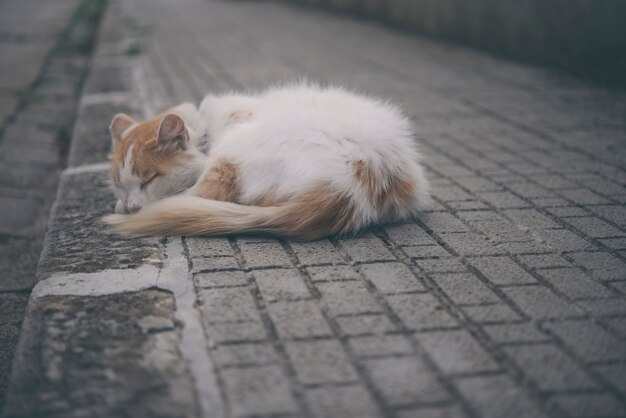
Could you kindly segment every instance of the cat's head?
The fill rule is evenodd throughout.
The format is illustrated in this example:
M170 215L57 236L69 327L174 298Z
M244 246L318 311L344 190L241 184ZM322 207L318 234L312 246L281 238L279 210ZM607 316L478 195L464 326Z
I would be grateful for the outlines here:
M110 178L118 201L115 209L117 213L133 213L150 203L181 192L194 184L201 172L203 156L196 149L190 138L189 132L182 118L174 113L160 115L153 119L137 122L127 115L119 114L114 117L109 128L112 139L112 143Z

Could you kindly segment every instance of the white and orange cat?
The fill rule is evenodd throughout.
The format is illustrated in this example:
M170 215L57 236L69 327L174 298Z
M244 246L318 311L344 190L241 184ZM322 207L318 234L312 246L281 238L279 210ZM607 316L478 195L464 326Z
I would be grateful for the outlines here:
M111 176L117 198L116 213L104 219L118 232L136 235L219 235L256 232L303 240L312 240L335 234L354 233L370 225L398 221L411 217L429 202L429 185L423 170L410 123L395 105L337 88L325 88L309 84L297 84L269 89L259 94L207 95L198 109L189 102L173 108L152 119L138 123L123 113L114 116L110 128L113 141ZM202 152L200 144L208 140L209 153Z

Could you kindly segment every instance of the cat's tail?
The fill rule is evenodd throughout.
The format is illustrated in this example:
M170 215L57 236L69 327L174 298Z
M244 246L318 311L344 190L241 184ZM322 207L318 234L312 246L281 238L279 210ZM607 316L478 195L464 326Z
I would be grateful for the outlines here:
M354 206L348 197L324 188L320 188L293 198L283 204L276 206L250 206L189 196L181 196L171 197L154 203L131 215L108 215L103 220L119 233L138 236L157 235L197 235L205 236L226 235L240 233L267 233L282 237L301 240L312 240L339 233L356 231Z

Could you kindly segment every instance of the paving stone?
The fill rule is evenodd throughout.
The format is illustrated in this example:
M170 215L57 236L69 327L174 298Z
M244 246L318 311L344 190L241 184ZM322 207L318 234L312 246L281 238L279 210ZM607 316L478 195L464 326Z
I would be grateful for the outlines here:
M319 341L290 342L286 344L286 349L290 359L295 369L298 380L304 384L310 384L330 382L341 382L356 381L358 377L356 372L347 355L343 350L339 342L332 340L317 340Z
M519 226L525 229L537 230L550 229L557 229L561 226L545 215L534 209L525 209L523 210L506 210L501 213L510 218Z
M464 177L455 179L456 182L465 188L473 192L490 191L497 191L503 188L489 179L485 177Z
M421 219L427 227L431 229L434 232L438 234L445 232L467 232L469 229L457 218L453 215L448 213L431 213Z
M534 206L538 208L542 208L563 207L569 206L573 203L561 198L535 198L531 200Z
M488 205L480 201L474 200L467 200L463 201L449 201L445 203L454 210L461 211L466 210L489 209Z
M485 221L479 221L471 222L471 227L484 235L495 243L502 243L520 241L527 241L531 239L531 237L526 229L520 228L509 221L507 221L496 219L497 220Z
M228 343L255 342L265 340L267 337L267 332L261 322L251 321L244 321L242 322L210 323L208 326L208 335L211 340L220 343Z
M409 223L407 224L401 224L385 227L384 229L393 242L394 242L398 245L407 246L418 245L430 245L435 244L435 240L416 224Z
M263 297L266 301L271 302L282 300L285 301L310 297L309 291L299 271L294 269L271 269L269 270L260 270L254 272L254 277Z
M587 417L617 417L626 415L626 407L614 397L609 394L580 394L578 395L558 395L552 398L552 401L560 406L569 416L578 418Z
M231 407L231 413L236 417L244 417L256 414L266 414L297 413L299 410L291 389L289 382L279 366L268 365L259 367L238 369L226 369L221 372L227 398Z
M294 301L292 302L281 302L269 305L268 310L273 321L281 338L298 338L322 336L327 336L331 334L330 328L314 301Z
M570 207L563 207L549 208L546 210L559 218L580 217L588 217L589 213L585 210L581 208L576 206Z
M421 291L425 290L424 285L420 282L406 265L399 263L380 263L378 264L369 264L361 266L360 270L364 277L371 281L380 293L395 293L402 292Z
M201 289L199 293L203 302L202 307L205 317L208 322L254 321L260 321L259 313L252 295L247 287L233 287L231 288L215 288Z
M524 286L520 287L502 288L503 292L516 303L519 308L532 318L547 318L579 315L582 313L571 304L560 298L548 289L541 286Z
M472 195L469 194L459 187L454 185L440 186L434 185L432 192L431 192L433 196L444 202L459 201L471 199Z
M623 231L597 218L591 217L582 217L578 218L568 218L567 222L588 236L594 238L621 237L626 235Z
M0 322L0 341L3 341L0 345L0 409L4 406L5 395L7 391L11 374L11 368L15 351L17 347L21 324L21 319L18 321L6 323L4 322ZM24 302L24 307L26 306L26 302ZM21 316L24 314L21 311Z
M574 362L553 345L545 344L539 344L535 345L530 345L506 347L505 350L530 378L534 380L538 387L543 390L593 389L597 388L597 384Z
M443 405L445 406L429 407L419 407L399 410L396 415L400 418L412 418L416 417L425 418L458 418L467 417L466 413L457 405Z
M261 365L278 362L278 358L274 349L269 343L246 343L244 344L237 344L219 345L216 350L216 356L218 364L223 367L235 366Z
M507 242L499 243L497 246L502 254L507 254L512 255L517 254L544 253L548 251L551 251L548 246L542 243L535 241L518 241L514 242Z
M583 189L574 189L570 190L560 190L559 194L565 198L579 205L585 205L606 204L610 203L610 201L595 193L589 190Z
M350 338L348 344L354 354L360 357L397 355L404 354L412 354L412 348L410 343L405 336L399 335L378 335L376 336L369 336Z
M433 296L429 294L403 294L398 295L390 295L386 297L387 301L395 313L409 329L417 330L422 329L457 326L457 322Z
M416 260L415 263L417 265L427 273L443 273L466 272L467 269L458 259L454 258L447 258L445 259L430 259Z
M0 324L20 323L23 319L24 314L29 296L27 292L8 292L4 293L0 293Z
M357 263L379 261L388 261L395 260L395 257L389 251L380 239L370 234L366 237L347 240L342 240L341 243L344 249L349 255L353 261Z
M346 335L380 334L395 330L395 327L392 323L386 316L377 314L372 314L370 315L349 316L336 318L336 321L341 329L342 333Z
M563 252L594 249L592 245L572 232L567 230L549 230L538 233L540 238L557 252Z
M381 308L367 289L363 282L357 281L343 281L339 282L320 282L316 284L322 296L323 302L331 316L335 316L345 314L354 314L380 312Z
M364 362L364 366L377 388L388 403L392 405L408 404L420 401L439 401L447 399L449 396L444 389L422 361L412 357L371 359Z
M403 246L402 249L410 258L415 259L442 258L446 258L451 257L451 254L443 247L439 245L424 245L422 246Z
M559 255L555 254L536 254L532 255L520 255L516 257L522 264L526 266L530 269L534 269L556 267L571 267L571 263Z
M481 417L490 418L497 418L505 416L535 418L547 416L533 403L523 391L519 388L505 375L498 375L494 376L482 376L465 378L455 383L461 393L480 414Z
M626 263L607 253L601 252L585 252L581 253L576 253L568 254L574 261L576 263L588 270L592 276L600 280L609 280L622 279L626 278Z
M470 304L493 303L498 302L499 298L476 276L470 273L460 273L456 274L437 274L432 276L433 279L442 290L457 304Z
M223 257L234 256L234 252L229 242L226 238L221 238L187 237L185 241L190 257Z
M514 343L548 342L549 337L535 326L533 323L524 323L522 324L510 324L488 325L483 328L494 341L501 344Z
M471 264L475 266L483 274L495 285L519 284L530 283L536 283L536 279L516 264L508 257L483 257L469 260Z
M623 206L619 205L613 205L609 206L593 206L589 207L590 210L604 218L622 227L626 225L626 210Z
M310 267L306 268L307 273L309 274L313 282L324 281L351 280L361 280L359 275L351 266L321 266L319 267Z
M306 390L306 397L310 404L314 416L318 418L334 417L357 418L366 418L383 417L382 413L376 404L370 393L362 386L355 385L353 386L323 387ZM344 401L347 399L351 400L348 402Z
M429 332L418 334L417 339L423 346L440 369L447 374L480 372L487 371L493 371L499 369L496 364L480 345L477 340L466 331L462 330Z
M463 256L489 255L502 253L501 251L488 240L477 234L471 233L465 233L461 234L442 234L441 237L444 242L454 251Z
M212 272L198 273L194 274L194 280L197 286L201 288L220 287L247 286L247 278L244 272L240 271L222 271L220 272Z
M591 321L587 320L585 321L562 321L546 323L544 326L558 336L571 349L582 358L587 361L597 361L624 360L626 357L626 345L618 338L612 335Z
M56 187L58 180L58 176L60 173L60 168L53 168L29 164L22 164L12 161L0 164L0 187L16 190L24 190L31 189L48 190L53 191Z
M499 209L516 208L523 208L531 206L523 200L517 197L513 194L504 190L503 192L486 192L476 193L479 197L488 203Z
M599 316L622 315L626 314L626 304L624 301L623 297L618 297L614 298L608 298L584 300L577 301L576 304L577 305L588 311L595 316Z
M626 394L626 379L623 378L626 374L626 364L620 364L600 365L594 367L594 370L600 373L604 379L605 379L622 393L622 395Z
M253 269L263 267L287 267L291 266L291 263L283 248L279 242L271 241L272 242L254 243L241 243L240 247L246 261L247 267Z
M611 249L626 249L626 238L607 238L605 239L599 239L598 241L607 247Z
M33 196L2 196L0 199L0 211L3 215L0 219L0 234L15 236L30 236L31 228L36 221L39 214L39 209L41 206L41 201L37 198Z
M37 278L35 273L38 255L41 251L41 243L32 239L26 238L13 238L7 237L0 240L0 291L11 291L31 289L36 282Z
M234 270L238 270L239 266L237 261L235 257L231 256L220 256L216 257L195 257L191 259L192 264L193 268L193 272L206 272L215 271Z
M529 198L544 198L553 197L556 195L554 193L540 186L530 183L507 183L507 189L508 189L516 194L528 199Z
M507 305L503 304L488 304L486 305L462 306L461 309L472 321L483 324L488 324L506 322L511 322L521 320L520 316Z
M579 298L608 297L612 296L611 292L600 284L584 274L583 272L575 268L568 268L562 269L558 269L538 270L537 272L549 283L568 297L573 298Z
M331 242L327 240L318 241L307 243L300 243L292 242L290 245L302 265L331 264L341 263L344 261Z

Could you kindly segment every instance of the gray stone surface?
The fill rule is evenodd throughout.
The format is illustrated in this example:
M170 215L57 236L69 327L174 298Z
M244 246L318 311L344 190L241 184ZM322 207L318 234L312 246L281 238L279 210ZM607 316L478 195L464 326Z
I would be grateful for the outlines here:
M116 416L193 417L198 413L191 380L185 363L180 359L177 346L180 335L173 321L174 301L172 295L162 291L148 290L143 292L99 297L46 297L30 303L28 318L23 325L22 348L25 339L33 341L28 350L18 351L15 365L23 371L11 382L11 395L6 406L6 415L11 417ZM145 326L155 322L156 318L167 324L156 327Z
M160 412L174 416L237 417L265 416L288 417L570 417L593 411L599 416L619 417L626 403L624 358L626 305L624 226L621 216L626 197L623 153L624 93L600 90L531 68L400 33L372 24L270 2L231 2L196 0L110 0L75 128L69 170L63 176L39 271L40 278L19 348L11 395L22 408L54 408L33 395L25 402L27 381L43 384L49 376L26 365L40 366L44 342L57 341L43 331L50 323L77 339L67 322L101 331L90 339L95 350L115 340L120 350L154 347L171 353L163 364L147 363L148 354L134 356L143 371L161 385L137 398L128 415L158 414L149 408L169 402ZM107 126L113 113L126 109L136 115L150 115L183 100L199 100L205 92L256 87L301 76L345 85L399 101L417 126L428 174L433 182L434 203L428 211L404 224L374 228L355 237L337 237L313 243L295 243L262 236L221 238L121 239L107 233L97 219L112 211L114 200L106 184ZM71 352L59 373L66 390L81 394L100 385L107 391L111 357L100 358L74 380L72 373L80 364ZM60 397L59 405L83 412L84 398ZM109 411L110 402L94 395L88 411ZM120 374L120 386L132 394L144 387ZM43 306L52 302L69 312L60 319ZM164 313L153 313L154 297L167 302ZM123 321L121 316L140 309L142 318ZM162 345L150 345L158 335L168 336ZM128 346L114 338L128 331ZM140 290L153 286L170 291ZM147 398L160 394L154 406ZM84 346L83 357L95 353Z

